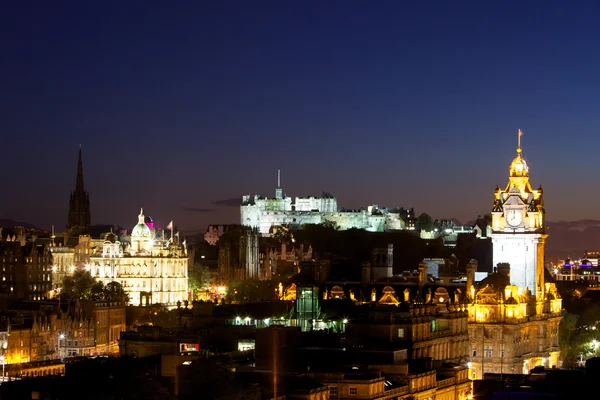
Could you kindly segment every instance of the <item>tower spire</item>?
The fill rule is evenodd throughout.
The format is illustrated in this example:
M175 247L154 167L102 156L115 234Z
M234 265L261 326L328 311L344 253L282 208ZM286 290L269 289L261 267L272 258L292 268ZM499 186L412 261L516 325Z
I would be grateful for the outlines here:
M68 221L67 228L70 230L80 230L90 226L90 212L89 195L85 190L83 173L82 150L81 144L79 147L77 171L76 177L75 190L70 194Z
M84 184L83 172L82 155L82 147L80 144L79 146L78 163L76 181L75 191L78 192L83 192L85 191Z
M523 134L521 129L518 129L518 143L517 152L520 153L521 153L521 138L522 134Z
M281 200L283 199L283 192L280 185L280 171L278 168L277 174L278 172L277 179L276 198L276 199Z

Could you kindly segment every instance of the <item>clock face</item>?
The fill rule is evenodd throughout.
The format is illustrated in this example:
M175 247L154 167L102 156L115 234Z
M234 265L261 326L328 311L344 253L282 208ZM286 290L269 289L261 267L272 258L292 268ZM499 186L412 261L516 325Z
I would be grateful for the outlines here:
M506 217L506 220L509 225L514 227L520 225L523 219L522 211L518 210L509 210Z

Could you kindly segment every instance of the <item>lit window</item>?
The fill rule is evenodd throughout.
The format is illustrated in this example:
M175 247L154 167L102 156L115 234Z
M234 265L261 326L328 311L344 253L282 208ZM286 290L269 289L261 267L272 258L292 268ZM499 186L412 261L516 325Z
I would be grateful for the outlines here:
M491 358L493 355L493 347L490 345L486 345L484 348L484 356L488 358Z
M404 338L404 328L399 328L398 331L398 338Z

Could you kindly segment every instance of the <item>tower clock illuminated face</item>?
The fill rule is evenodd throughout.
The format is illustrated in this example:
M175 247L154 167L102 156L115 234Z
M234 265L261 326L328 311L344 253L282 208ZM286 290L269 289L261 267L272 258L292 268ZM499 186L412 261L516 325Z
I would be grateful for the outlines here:
M516 210L512 209L507 211L506 220L508 224L509 225L513 227L520 225L523 220L523 214L521 210Z

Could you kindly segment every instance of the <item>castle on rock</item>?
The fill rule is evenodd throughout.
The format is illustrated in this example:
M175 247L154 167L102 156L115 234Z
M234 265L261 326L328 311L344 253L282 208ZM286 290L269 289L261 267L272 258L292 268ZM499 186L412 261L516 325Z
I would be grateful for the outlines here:
M284 225L293 227L308 224L314 224L331 223L340 230L345 230L355 228L375 232L414 229L414 211L401 208L384 208L373 205L366 209L354 210L338 210L337 198L328 193L323 193L321 197L298 197L292 198L284 194L278 178L278 186L275 193L275 198L267 198L257 195L246 195L242 196L241 215L241 225L256 228L262 234L268 234L272 227Z

